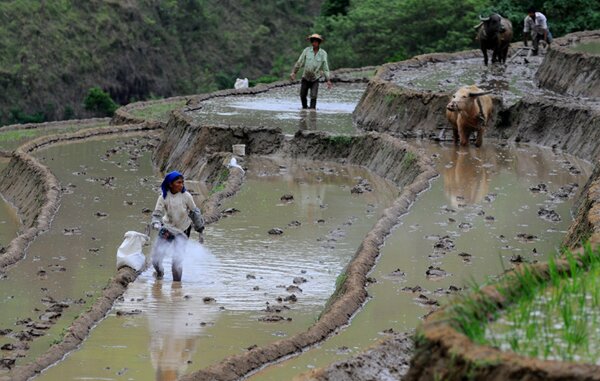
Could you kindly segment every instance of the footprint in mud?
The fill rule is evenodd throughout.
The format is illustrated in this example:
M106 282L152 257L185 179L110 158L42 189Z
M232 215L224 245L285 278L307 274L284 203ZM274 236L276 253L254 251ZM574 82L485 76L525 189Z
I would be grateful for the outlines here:
M562 221L560 216L556 211L542 207L538 210L538 216L543 219L552 222L558 222Z
M535 193L547 193L548 187L547 189L547 185L543 183L538 184L529 188L530 192Z
M386 276L384 277L391 280L401 282L399 281L404 281L406 277L406 273L401 270L398 267L397 269L393 271Z
M472 258L472 255L468 253L464 252L462 252L458 254L462 259L464 263L470 263Z
M425 274L426 274L427 279L434 281L437 281L442 279L451 275L451 274L442 269L442 268L434 266L429 266L428 269Z
M418 305L426 307L438 307L440 304L436 299L430 298L423 294L419 294L416 298L413 299Z
M268 231L269 236L270 235L280 235L284 234L283 230L279 228L273 228Z
M522 243L531 243L539 240L540 239L536 236L532 234L522 233L518 233L515 239Z
M464 231L468 231L472 229L473 225L471 223L467 222L463 222L458 225L459 229L463 230Z
M550 198L553 201L561 201L566 200L574 196L579 185L575 183L570 183L559 188L558 191L551 193Z
M418 285L411 287L407 286L402 288L401 291L411 293L428 293L428 291L420 286Z
M73 228L65 228L63 229L63 233L65 236L80 235L82 234L81 228L79 227L75 227Z
M444 254L453 250L455 247L454 241L447 235L442 237L441 237L434 243L433 247L435 252Z
M294 198L295 197L291 194L285 194L280 197L280 201L287 203L289 203L293 202Z

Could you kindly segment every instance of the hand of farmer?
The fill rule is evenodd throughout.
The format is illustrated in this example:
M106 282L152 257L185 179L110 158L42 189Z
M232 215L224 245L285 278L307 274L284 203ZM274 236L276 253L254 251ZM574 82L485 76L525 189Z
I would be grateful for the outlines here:
M290 80L295 81L296 79L296 75L295 73L291 73L290 76Z
M159 230L161 228L161 224L159 222L156 222L152 223L152 228L156 230Z
M333 86L332 82L329 80L327 82L327 89L331 89Z

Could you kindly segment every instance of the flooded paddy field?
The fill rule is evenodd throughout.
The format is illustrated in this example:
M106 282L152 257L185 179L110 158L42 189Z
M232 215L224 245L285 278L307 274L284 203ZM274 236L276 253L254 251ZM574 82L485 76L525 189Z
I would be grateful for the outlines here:
M240 353L255 345L260 345L303 331L316 320L336 286L336 279L380 214L397 196L398 190L394 186L362 169L315 162L292 162L258 158L248 159L246 179L241 191L223 206L226 218L206 228L204 249L196 247L196 257L190 257L185 265L182 285L174 287L167 272L163 281L155 280L152 269L143 273L129 289L107 318L96 328L80 349L41 375L40 380L87 379L112 379L119 375L138 380L169 380L195 369L202 368L232 354ZM357 194L350 191L359 183L372 190ZM272 228L280 228L284 233L279 235L268 234Z
M403 67L396 70L390 80L397 85L414 90L437 92L453 92L462 86L475 84L485 90L489 90L503 98L505 105L513 104L525 95L541 95L556 96L558 95L538 87L535 81L535 74L544 57L538 56L531 56L525 63L523 57L516 58L512 64L504 65L495 65L484 66L482 57L440 62L429 62L417 67Z
M2 357L26 356L17 358L17 365L30 360L47 350L50 345L61 337L65 328L96 299L107 282L115 273L115 252L127 230L143 230L142 222L147 222L148 216L142 213L142 209L155 202L156 194L153 188L156 184L152 179L153 173L149 158L150 140L138 136L113 139L97 139L79 144L65 144L38 151L37 156L59 179L63 188L60 208L53 220L51 230L39 236L29 247L25 258L7 270L4 278L0 280L0 328L3 334L0 338L0 346L11 344L29 351L2 351Z
M415 328L424 316L474 280L480 282L497 275L517 263L546 260L558 250L571 220L571 206L577 190L576 184L582 186L591 172L590 165L567 155L532 146L508 146L491 142L480 149L463 149L448 145L413 142L435 158L440 177L432 181L431 189L422 194L386 241L378 263L370 275L376 281L367 288L371 298L352 321L351 325L321 345L287 361L266 368L253 376L251 380L283 380L362 352L390 332L403 332Z
M585 42L574 45L576 46L571 47L571 49L580 52L582 52L594 55L600 55L600 41L588 41L590 42Z
M299 85L293 85L277 88L261 94L212 98L197 105L194 110L187 113L198 123L208 125L232 125L277 127L282 129L284 133L292 134L299 130L309 130L326 131L338 134L356 134L358 131L352 121L352 112L363 94L366 84L360 83L355 84L337 83L328 91L324 83L320 85L317 106L317 111L302 110L299 97Z

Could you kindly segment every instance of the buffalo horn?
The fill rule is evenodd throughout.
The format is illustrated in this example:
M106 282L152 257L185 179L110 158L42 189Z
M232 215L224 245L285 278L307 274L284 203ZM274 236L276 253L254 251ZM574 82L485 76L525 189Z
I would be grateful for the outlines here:
M471 92L468 94L470 98L471 97L476 97L489 94L493 92L491 91L481 91L483 92L479 92L475 93Z
M480 21L485 22L485 21L489 21L490 17L482 17L480 14L479 17Z

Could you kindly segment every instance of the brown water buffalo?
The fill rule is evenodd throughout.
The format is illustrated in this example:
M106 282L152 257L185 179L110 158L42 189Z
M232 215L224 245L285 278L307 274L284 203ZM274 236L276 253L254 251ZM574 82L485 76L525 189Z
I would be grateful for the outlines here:
M490 91L483 91L474 85L469 86L465 86L456 91L446 108L446 115L453 128L453 133L455 145L459 142L463 147L468 145L471 132L476 131L477 135L476 146L479 147L482 145L484 131L490 120L493 108L492 98L488 95Z
M513 33L512 23L508 19L504 18L498 14L493 14L485 18L480 16L481 23L477 26L478 32L477 38L480 43L480 47L484 56L484 64L488 66L488 50L493 50L492 63L498 62L505 63Z

